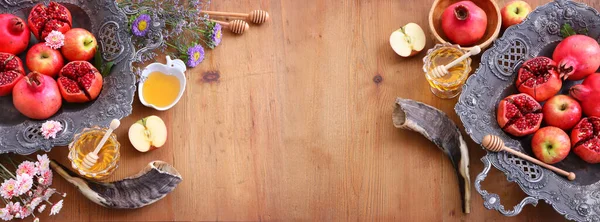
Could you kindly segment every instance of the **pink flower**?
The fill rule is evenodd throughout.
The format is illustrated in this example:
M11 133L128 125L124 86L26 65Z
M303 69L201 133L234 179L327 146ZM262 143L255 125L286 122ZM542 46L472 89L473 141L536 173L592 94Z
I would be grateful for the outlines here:
M4 220L5 221L9 221L13 219L13 215L10 212L10 208L9 210L6 206L5 208L1 208L0 211L0 219Z
M63 201L61 198L61 200L52 206L51 210L50 215L55 215L59 213L63 206Z
M46 204L42 204L44 205L39 206L38 211L40 213L42 213L46 208Z
M50 161L47 155L45 154L43 155L37 155L37 160L36 165L38 168L38 170L41 174L41 172L49 170Z
M9 179L9 180L4 181L0 187L0 194L3 198L8 200L15 196L18 186L18 185L17 181L13 179Z
M45 191L43 196L44 200L49 200L52 195L56 193L56 191L54 189L50 188Z
M62 130L62 124L59 122L51 120L49 120L42 124L41 129L40 129L45 139L56 138L56 134L60 131Z
M48 34L48 35L44 40L46 41L46 45L51 48L53 49L57 49L61 48L64 44L64 34L58 31L54 30L53 31Z
M31 176L28 174L20 174L22 175L17 175L17 180L18 186L17 191L17 196L19 196L26 193L32 188L33 182L32 176Z
M34 163L30 161L24 161L18 166L17 171L16 170L17 175L25 174L32 175L32 176L37 174L38 172L38 170Z
M49 186L52 184L53 174L51 170L47 170L42 172L39 178L38 179L38 183L42 185L43 186Z
M34 192L34 195L37 196L43 196L43 194L46 188L42 186L37 186Z
M19 214L20 218L24 219L25 218L31 215L32 211L30 208L26 207L21 207L21 208L18 214Z
M19 212L21 208L20 203L21 202L15 202L17 203L11 202L9 202L6 206L6 208L10 210L11 214L15 214Z
M33 208L32 209L37 207L43 200L42 197L36 197L34 198L33 198L29 204L29 208Z

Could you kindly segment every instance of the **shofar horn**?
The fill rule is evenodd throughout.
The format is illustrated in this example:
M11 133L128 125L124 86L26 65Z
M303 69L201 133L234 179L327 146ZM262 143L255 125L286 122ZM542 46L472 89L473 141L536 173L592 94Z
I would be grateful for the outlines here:
M116 182L104 183L96 182L85 179L56 162L52 160L50 165L55 171L69 182L75 185L83 195L95 203L108 208L127 209L133 209L142 207L153 203L161 199L174 190L177 185L182 181L181 175L170 165L162 161L154 161L149 163L144 169L134 176Z
M421 134L431 141L449 157L456 171L458 179L461 196L463 203L463 211L470 214L470 197L471 183L469 173L469 156L467 146L458 128L454 123L445 113L435 108L425 104L411 100L398 98L396 101L395 108L393 112L393 122L394 126L401 129L405 129L417 132Z

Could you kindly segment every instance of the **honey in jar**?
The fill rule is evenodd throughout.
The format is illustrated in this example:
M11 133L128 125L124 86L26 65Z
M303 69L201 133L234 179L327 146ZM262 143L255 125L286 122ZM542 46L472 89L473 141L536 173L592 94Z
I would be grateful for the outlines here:
M146 102L160 108L169 106L176 100L180 92L181 87L180 80L175 76L165 74L161 72L155 71L150 73L146 79L145 78L142 94Z
M75 135L73 142L69 146L69 154L68 158L71 160L72 166L80 175L88 178L100 180L110 175L117 167L117 163L120 157L119 151L120 145L113 132L104 145L98 153L99 158L95 165L88 169L87 169L82 165L86 155L93 151L100 141L106 132L106 128L94 127L85 129L80 133Z
M424 59L424 65L423 69L426 74L426 78L431 88L432 93L441 98L447 99L456 97L461 92L462 86L465 82L471 70L470 65L472 61L469 57L458 64L448 69L448 74L440 78L433 77L432 72L436 67L446 65L450 63L466 53L466 52L461 49L457 46L449 44L438 44L432 49L428 51L428 53Z

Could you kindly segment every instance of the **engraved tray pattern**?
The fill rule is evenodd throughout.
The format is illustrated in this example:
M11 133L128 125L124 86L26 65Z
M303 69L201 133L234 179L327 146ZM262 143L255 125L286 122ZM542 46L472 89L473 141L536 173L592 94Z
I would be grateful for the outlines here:
M500 136L508 146L531 155L530 141L532 137L522 138L512 137L504 133L496 123L496 106L501 99L508 95L517 93L514 83L517 70L525 60L541 55L551 57L554 47L561 41L560 28L564 23L568 23L576 30L589 29L588 35L596 39L600 36L600 14L594 9L584 4L565 0L557 0L535 9L523 23L509 28L502 37L496 40L493 47L486 51L482 56L480 67L467 81L455 109L465 127L466 131L476 143L480 144L484 135L491 134ZM582 221L600 221L600 166L587 164L572 154L557 166L576 173L578 178L572 182L550 171L504 152L498 153L488 152L482 159L485 168L477 177L475 183L476 190L483 196L485 208L497 210L504 215L511 216L518 215L526 204L536 205L539 200L544 200L560 214L571 220ZM483 189L481 183L487 175L492 165L506 174L508 181L517 183L528 196L512 209L506 209L500 202L500 197ZM561 93L565 93L575 82L565 82Z
M43 121L37 121L29 119L20 114L13 106L11 96L0 97L0 153L15 153L25 155L41 150L48 151L55 146L65 146L71 141L74 134L86 127L97 125L106 126L113 118L120 119L132 113L132 105L136 80L132 70L132 63L135 57L135 49L131 43L126 14L117 5L116 1L96 0L56 0L71 11L73 18L73 26L86 28L95 35L102 50L102 56L105 61L111 61L115 63L109 76L105 77L102 92L95 101L84 104L72 104L64 103L60 111L49 119L58 121L63 124L63 129L55 139L44 139L41 135L39 129ZM12 13L26 20L31 8L38 3L48 3L48 1L14 0L0 0L0 13ZM37 43L33 37L30 45ZM24 52L21 58L24 62Z

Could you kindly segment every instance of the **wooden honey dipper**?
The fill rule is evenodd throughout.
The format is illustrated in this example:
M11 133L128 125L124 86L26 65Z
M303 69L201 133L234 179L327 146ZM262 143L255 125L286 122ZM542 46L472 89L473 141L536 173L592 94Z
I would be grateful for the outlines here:
M111 122L109 127L102 138L93 151L87 154L82 162L82 164L85 169L89 169L93 167L97 162L99 158L98 153L104 145L114 130L119 127L120 123L121 122L117 119L113 119Z
M446 65L441 65L434 68L431 73L431 77L436 78L440 78L448 74L449 73L449 69L455 66L467 58L471 56L479 54L481 52L481 48L478 46L474 46L469 52L463 55L450 63Z
M209 15L220 16L231 17L242 18L247 19L253 23L257 24L261 24L269 20L269 13L263 10L255 10L248 13L236 13L230 12L208 11L200 11Z
M506 151L514 155L548 169L553 171L561 175L565 176L571 181L575 179L576 177L575 173L571 172L568 172L553 166L540 161L532 157L525 154L512 149L505 146L503 141L497 136L493 135L485 135L482 141L482 146L488 150L494 152Z
M218 23L230 30L232 32L236 34L243 34L247 29L248 31L249 27L248 23L242 20L233 20L230 22L226 22L222 21L214 20L211 19L211 21Z

